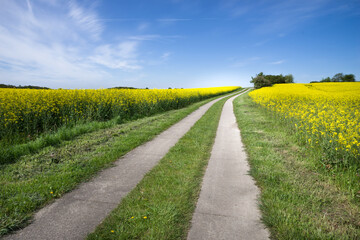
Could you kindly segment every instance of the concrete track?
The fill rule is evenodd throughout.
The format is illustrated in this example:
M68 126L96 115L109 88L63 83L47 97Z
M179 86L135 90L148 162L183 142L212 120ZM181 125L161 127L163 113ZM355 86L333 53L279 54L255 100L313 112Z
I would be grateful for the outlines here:
M188 240L252 240L269 239L269 234L265 227L260 221L261 216L257 206L257 197L259 193L254 181L248 174L249 168L241 139L240 133L233 110L233 106L232 102L236 96L228 99L224 106L217 131L216 137L207 169L204 178L200 195L192 221L192 225L188 235Z
M57 240L64 239L68 240L83 239L97 227L101 222L121 201L141 180L146 173L153 168L189 129L194 125L213 104L226 96L225 96L207 103L198 109L185 118L162 133L152 140L136 148L115 162L115 167L105 169L90 181L82 184L75 190L65 195L51 204L45 207L35 214L34 220L30 225L19 231L4 238L6 239Z

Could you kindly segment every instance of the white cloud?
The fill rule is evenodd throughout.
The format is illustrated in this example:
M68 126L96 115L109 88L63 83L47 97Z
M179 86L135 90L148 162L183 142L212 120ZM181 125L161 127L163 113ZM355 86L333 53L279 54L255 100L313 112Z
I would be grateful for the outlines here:
M285 60L280 60L278 61L270 62L270 64L277 65L281 64L285 62Z
M163 35L153 34L150 34L146 35L136 35L127 37L127 39L137 41L160 41L176 39L183 38L182 36L176 35Z
M32 8L30 1L31 0L27 0L27 4L30 14L33 15L33 11Z
M74 21L77 26L84 31L87 31L91 35L93 39L98 40L99 40L101 34L103 30L103 27L96 13L90 10L80 7L75 1L71 1L69 4L69 15Z
M83 59L73 49L65 47L61 45L54 44L50 46L28 39L18 39L18 36L13 34L2 28L0 28L0 60L6 64L6 68L0 68L0 76L5 80L16 75L25 78L21 81L42 80L52 81L56 79L64 81L71 81L76 80L83 81L86 79L90 80L95 78L99 79L103 76L100 73L101 71L93 69L92 67L81 61Z
M2 0L0 11L0 80L7 83L24 85L31 84L36 84L44 86L69 88L74 87L99 87L100 82L104 86L104 80L110 81L114 78L112 70L128 71L141 69L138 51L139 46L144 39L131 40L127 38L120 39L117 44L105 42L102 38L105 28L95 11L81 7L76 1L72 1L68 4L54 0L50 1L40 0L36 1L28 0Z
M136 49L137 51L138 42L132 41L126 41L128 42L123 42L115 46L109 45L104 45L100 46L95 49L95 55L88 58L95 63L102 65L108 68L117 69L128 70L132 70L141 69L141 66L137 64L136 56L137 56Z
M103 77L101 69L95 69L85 61L87 59L82 56L81 52L86 50L84 45L79 46L77 42L72 42L73 38L69 37L77 35L77 28L74 28L72 22L66 18L66 10L61 12L62 16L52 16L51 13L44 10L51 10L52 5L47 5L42 9L32 1L27 0L25 4L21 1L8 1L4 0L4 4L5 8L0 9L0 63L0 76L3 81L20 81L20 77L24 79L21 81L28 85L31 81L38 80L48 81L42 85L48 85L57 80L68 81L72 81L75 79L79 81L90 80L95 78L100 79ZM86 12L82 11L84 19Z
M164 26L170 26L176 23L181 22L191 21L193 19L181 18L160 18L162 19L157 19L157 22Z
M257 62L263 58L255 56L253 57L251 57L246 59L240 60L236 60L236 58L231 59L231 61L235 61L234 62L231 66L232 67L236 67L236 68L240 67L244 67L254 63Z
M169 56L170 58L171 53L170 52L166 52L162 54L161 59L164 61L168 60Z
M129 40L144 41L153 40L161 38L161 36L159 35L154 34L152 35L143 35L129 36L128 38Z
M141 31L145 30L149 28L149 23L145 22L143 22L139 24L137 28L140 32Z
M157 19L158 22L178 22L185 21L189 21L192 19L180 18L165 18L161 19Z

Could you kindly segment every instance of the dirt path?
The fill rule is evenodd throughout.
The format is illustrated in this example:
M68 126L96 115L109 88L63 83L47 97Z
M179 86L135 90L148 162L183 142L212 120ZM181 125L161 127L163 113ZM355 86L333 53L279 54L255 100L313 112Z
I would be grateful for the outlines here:
M148 171L152 169L165 155L178 141L212 105L223 97L221 97L206 104L201 107L182 120L165 131L152 140L136 148L115 162L116 166L103 171L90 181L82 184L75 190L65 195L51 204L45 207L35 214L34 221L27 227L11 235L4 238L7 239L17 239L48 240L64 239L68 240L77 239L84 239L109 214L111 210L118 206L122 198L132 190Z
M225 103L220 120L215 141L207 169L204 178L200 195L195 212L193 216L191 229L188 235L188 240L221 240L242 239L246 240L269 239L269 234L265 227L260 221L260 213L257 207L257 196L259 192L253 180L248 174L249 168L241 140L240 134L233 111L233 106L232 101L236 96L231 98Z

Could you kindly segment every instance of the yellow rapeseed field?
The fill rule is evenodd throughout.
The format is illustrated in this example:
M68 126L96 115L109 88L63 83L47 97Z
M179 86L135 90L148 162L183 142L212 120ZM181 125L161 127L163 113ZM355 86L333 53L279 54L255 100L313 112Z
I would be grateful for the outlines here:
M60 126L67 124L71 124L79 121L106 120L116 117L123 119L129 119L141 116L147 116L159 112L180 108L192 103L209 97L236 90L240 87L218 87L216 88L174 89L155 89L151 90L143 89L111 89L89 90L43 90L21 89L0 89L0 139L4 136L8 136L15 133L19 133L24 135L40 133L44 131L56 129Z
M279 116L292 124L298 134L311 146L317 145L322 147L325 153L333 159L328 161L345 161L347 157L359 159L360 153L360 82L354 82L352 83L324 83L302 84L281 84L256 90L249 94L252 99L257 103L274 112Z

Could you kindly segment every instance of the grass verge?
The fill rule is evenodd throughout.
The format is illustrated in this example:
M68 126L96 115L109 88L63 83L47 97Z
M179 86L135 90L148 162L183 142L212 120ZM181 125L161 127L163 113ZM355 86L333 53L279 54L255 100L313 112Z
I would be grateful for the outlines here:
M71 190L80 183L90 178L97 172L106 167L123 155L134 148L151 139L198 108L213 99L209 99L192 105L183 109L170 111L160 114L124 124L112 126L78 136L68 141L62 141L55 146L50 146L42 148L38 153L25 155L19 158L19 160L11 164L0 165L0 236L25 225L34 212L36 210L58 197Z
M10 145L4 145L0 152L0 164L6 164L15 162L22 156L29 154L33 154L38 152L42 149L48 146L54 146L59 144L63 141L68 141L73 139L83 134L90 133L99 130L108 128L113 127L118 124L119 118L115 118L115 119L104 122L95 121L87 123L79 123L73 127L69 126L64 126L59 129L54 133L44 133L39 137L32 141L26 143Z
M360 239L360 207L359 202L349 189L345 187L337 179L347 174L345 169L335 172L325 168L321 161L321 152L310 148L300 142L292 132L288 131L286 125L282 125L263 109L256 106L246 94L239 97L234 101L234 110L245 146L249 156L249 161L251 168L250 174L255 178L261 190L260 208L263 215L263 220L270 230L272 239Z
M223 105L228 98L226 98L214 104L200 120L179 141L167 154L143 179L122 201L120 205L98 226L94 233L89 235L87 239L185 239L196 204L201 187L202 178L206 168L214 140Z

